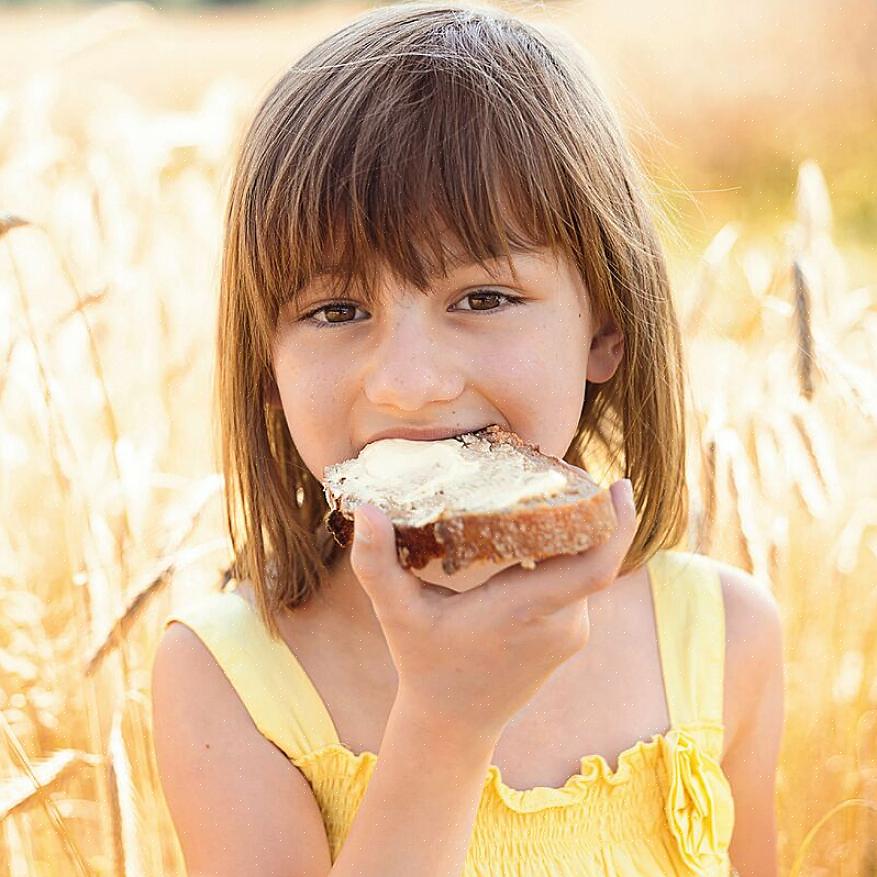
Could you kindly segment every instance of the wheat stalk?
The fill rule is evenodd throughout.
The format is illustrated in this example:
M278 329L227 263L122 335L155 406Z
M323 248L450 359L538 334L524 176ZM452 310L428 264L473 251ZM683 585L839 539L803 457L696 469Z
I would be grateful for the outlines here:
M816 519L824 518L830 507L829 498L813 466L801 434L795 425L791 413L771 412L767 416L777 438L782 458L785 462L793 484L811 516Z
M95 767L103 762L100 757L83 751L71 749L53 751L47 755L31 759L25 759L28 769L26 774L0 778L0 822L35 805L45 805L44 797L62 786L67 777L83 764Z
M144 611L171 580L176 569L205 552L202 547L187 557L181 547L193 532L206 508L209 501L217 495L222 485L221 479L209 477L199 484L189 505L187 518L171 536L170 544L156 564L132 588L134 595L86 660L84 672L87 677L93 675L102 661L119 643L124 641ZM216 539L207 544L207 550L215 550L226 546L225 539Z
M31 223L21 217L10 214L0 214L0 238L13 229L27 226Z
M142 826L143 822L137 798L137 792L122 729L122 722L124 709L121 705L114 712L108 747L110 768L114 791L113 798L118 807L118 818L113 821L118 830L115 840L116 848L121 854L123 873L126 877L146 877L147 873L143 863L140 839L143 835Z
M56 781L43 765L34 766L0 709L0 724L7 742L9 750L19 767L30 781L36 800L44 806L51 824L60 837L67 854L76 867L78 874L92 877L92 873L86 864L74 839L67 829L55 803L48 793L49 789L41 781L37 771L52 783ZM62 756L52 764L56 769L63 768L62 772L66 772L68 765L63 764L66 759ZM84 754L80 761L89 761L97 766L101 763L101 759Z
M823 815L813 827L809 830L802 843L793 862L789 877L798 877L809 849L821 828L836 814L850 808L861 807L872 812L877 812L877 802L860 799L849 799L840 802Z
M760 418L753 421L752 427L753 431L754 449L753 460L759 483L767 497L775 502L785 498L788 483L787 476L787 470L779 452L775 435L768 423Z
M791 423L798 433L803 447L812 466L812 471L819 481L821 487L830 503L834 503L838 497L842 479L835 461L836 454L828 434L812 407L799 400L793 400L790 411Z
M703 513L698 540L698 550L704 554L708 554L711 549L717 504L716 497L716 441L712 439L707 442L704 454L704 468Z
M60 489L66 494L71 490L73 481L60 462L64 454L55 432L64 438L69 455L73 457L72 443L57 414L53 405L47 364L42 354L18 266L12 251L6 241L7 253L16 283L22 315L24 319L28 337L34 352L40 384L48 417L47 437L49 445L51 463ZM19 227L28 224L20 220L6 229ZM58 421L57 426L53 426L56 418Z
M813 332L817 354L816 364L827 380L838 379L831 385L838 391L841 398L857 409L861 416L873 424L877 424L877 394L872 373L852 362L838 352L834 346L825 339L820 338L819 333Z
M856 567L860 550L864 542L864 533L868 528L877 526L877 498L865 496L857 501L850 512L835 544L835 553L834 568L839 572L848 576Z
M811 327L811 297L810 288L805 278L800 262L796 259L793 263L794 311L796 315L798 378L802 395L809 400L812 396L814 391L813 382L813 339Z
M735 223L726 223L714 236L704 251L687 297L686 311L681 321L686 335L693 336L700 330L704 309L704 303L712 288L718 270L728 257L739 236L739 226Z

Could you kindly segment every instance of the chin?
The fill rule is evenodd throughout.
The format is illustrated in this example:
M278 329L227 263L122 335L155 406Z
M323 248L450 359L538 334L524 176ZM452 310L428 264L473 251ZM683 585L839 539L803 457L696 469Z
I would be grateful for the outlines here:
M442 568L441 559L435 558L418 570L408 570L414 575L426 583L440 586L453 591L460 592L468 591L482 584L499 572L519 563L519 560L510 560L499 563L484 561L472 563L464 569L450 575L445 573Z

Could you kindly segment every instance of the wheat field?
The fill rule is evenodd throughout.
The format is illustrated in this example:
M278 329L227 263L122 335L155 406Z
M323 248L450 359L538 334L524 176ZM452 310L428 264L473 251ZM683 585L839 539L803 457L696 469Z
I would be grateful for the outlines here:
M365 8L332 3L276 12L237 8L220 13L161 13L137 3L86 10L0 11L0 236L0 827L0 875L183 876L184 868L158 782L150 741L149 671L162 620L173 602L215 588L228 561L210 401L219 240L231 158L243 126L271 79L308 44ZM597 58L668 210L666 245L688 355L691 511L689 544L754 574L776 594L783 615L786 668L786 721L777 792L781 873L793 877L875 877L877 870L877 276L874 138L863 117L877 105L877 64L867 52L877 30L866 3L845 4L858 15L855 34L843 32L827 4L815 4L805 31L790 31L790 46L835 35L808 83L795 90L758 54L732 84L718 72L736 63L729 54L694 76L669 49L681 35L706 47L723 25L717 6L690 21L681 2L670 2L657 26L645 3L622 31L608 4L514 7L523 14L568 22ZM798 13L784 0L766 17L740 11L741 54L771 42ZM825 99L825 114L805 137L794 109ZM765 95L789 87L790 116L768 122L777 105ZM624 62L630 45L639 47L640 66ZM750 180L750 194L741 199L736 179Z

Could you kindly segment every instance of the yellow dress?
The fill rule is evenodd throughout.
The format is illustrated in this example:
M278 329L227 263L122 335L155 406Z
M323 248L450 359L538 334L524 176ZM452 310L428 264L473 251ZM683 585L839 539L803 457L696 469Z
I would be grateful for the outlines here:
M730 876L728 850L735 818L731 787L720 766L723 738L724 609L719 578L705 556L681 551L659 551L648 564L671 727L667 732L639 742L621 753L614 773L600 754L582 756L580 770L561 786L517 790L505 785L495 764L488 769L462 877L666 877L670 875ZM300 663L282 640L273 641L256 613L239 594L228 591L213 593L170 613L164 623L183 622L202 639L236 690L260 732L282 750L308 780L322 813L334 863L363 797L378 756L371 752L354 753L341 743L326 706Z

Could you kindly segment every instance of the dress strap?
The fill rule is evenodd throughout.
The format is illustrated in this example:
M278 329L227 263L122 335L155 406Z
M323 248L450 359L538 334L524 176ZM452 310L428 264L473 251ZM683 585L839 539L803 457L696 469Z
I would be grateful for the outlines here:
M282 639L273 639L261 619L242 596L232 590L211 593L171 612L165 619L163 628L175 620L189 626L208 648L236 691L259 731L292 759L339 740L336 729L324 703L303 667Z
M722 724L723 719L723 700L725 645L725 617L721 583L717 569L708 557L691 552L664 550L659 552L648 562L669 715L672 726L700 723Z

